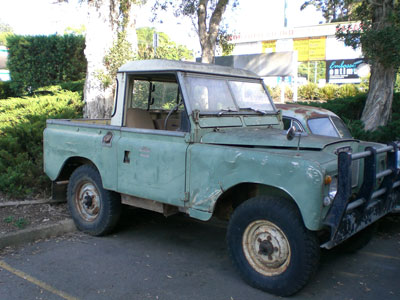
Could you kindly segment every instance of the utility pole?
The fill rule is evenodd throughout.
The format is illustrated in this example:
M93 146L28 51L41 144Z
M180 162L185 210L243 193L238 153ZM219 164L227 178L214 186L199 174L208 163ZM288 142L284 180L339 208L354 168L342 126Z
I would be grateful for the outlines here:
M284 0L284 26L286 29L287 25L287 0Z
M154 32L153 35L153 41L154 57L158 56L157 55L157 50L159 42L159 36L157 32Z

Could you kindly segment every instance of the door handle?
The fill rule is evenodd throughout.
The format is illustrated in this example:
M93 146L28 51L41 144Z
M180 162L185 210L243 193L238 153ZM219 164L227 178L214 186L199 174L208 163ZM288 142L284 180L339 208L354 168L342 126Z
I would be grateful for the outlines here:
M112 132L107 132L107 134L103 136L102 143L103 145L107 146L111 146L112 144L112 140L113 136Z

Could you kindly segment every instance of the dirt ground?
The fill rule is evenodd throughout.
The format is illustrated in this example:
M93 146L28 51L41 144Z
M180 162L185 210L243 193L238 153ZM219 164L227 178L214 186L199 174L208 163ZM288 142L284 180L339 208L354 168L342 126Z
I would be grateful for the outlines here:
M20 230L37 226L41 224L51 224L67 218L70 216L66 203L38 204L34 204L24 205L22 200L8 199L1 195L0 196L0 204L12 201L20 203L19 205L0 207L0 235L1 235ZM37 200L44 200L42 199L34 199Z

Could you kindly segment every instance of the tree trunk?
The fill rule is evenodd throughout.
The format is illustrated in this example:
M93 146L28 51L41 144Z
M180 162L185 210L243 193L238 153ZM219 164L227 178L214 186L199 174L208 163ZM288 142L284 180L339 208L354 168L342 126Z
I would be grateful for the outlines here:
M361 119L364 124L364 129L372 131L376 130L380 126L385 126L391 118L393 96L394 84L395 82L397 69L392 66L392 64L388 65L381 62L379 55L378 58L373 60L371 68L371 75L369 83L369 90L368 95ZM394 1L390 0L378 0L374 2L371 2L373 14L372 17L372 29L377 32L385 32L384 29L394 25L391 21L393 9Z
M105 88L99 78L98 73L108 73L104 61L104 57L113 45L118 36L120 13L120 4L121 0L93 0L88 2L88 16L85 54L88 64L84 92L85 107L84 108L84 116L87 118L110 118L112 111L114 99L115 83ZM137 41L135 26L136 16L134 12L137 6L131 4L129 12L129 21L125 28L127 41L131 43L134 52L136 51Z
M202 52L201 57L201 62L206 63L214 63L215 51L216 45L216 41L218 36L219 26L221 22L223 13L224 13L229 0L218 0L214 11L211 16L207 30L207 10L208 0L200 0L199 3L197 12L198 18L198 31L201 48Z
M201 61L203 63L214 63L215 51L215 42L213 45L210 43L206 43L202 46Z
M106 118L110 116L113 102L113 91L112 87L104 89L101 81L96 74L101 71L106 72L106 68L104 64L104 57L108 50L112 47L115 37L116 39L117 25L113 20L113 12L110 11L113 0L99 0L95 1L88 1L88 13L85 54L88 64L84 92L85 107L84 108L84 117L89 118Z
M386 68L380 63L377 62L372 64L371 71L371 75L369 85L369 91L361 119L364 124L364 129L374 131L380 126L384 126L387 124L391 117L393 94L394 84L396 76L396 70L393 68Z

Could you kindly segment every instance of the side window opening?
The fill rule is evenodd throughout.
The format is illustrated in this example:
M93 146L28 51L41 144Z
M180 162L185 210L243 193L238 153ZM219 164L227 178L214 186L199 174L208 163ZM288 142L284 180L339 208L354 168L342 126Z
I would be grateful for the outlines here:
M284 117L283 118L284 130L288 130L290 127L295 126L297 132L303 132L303 130L301 126L297 121L290 118Z
M131 77L130 82L129 95L127 103L125 127L127 127L174 131L189 131L190 123L184 105L181 93L177 82L173 73L171 77L165 75L161 78L137 78Z

